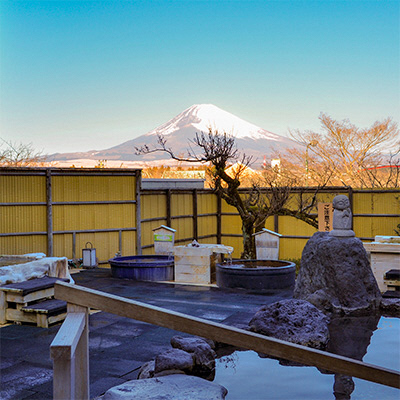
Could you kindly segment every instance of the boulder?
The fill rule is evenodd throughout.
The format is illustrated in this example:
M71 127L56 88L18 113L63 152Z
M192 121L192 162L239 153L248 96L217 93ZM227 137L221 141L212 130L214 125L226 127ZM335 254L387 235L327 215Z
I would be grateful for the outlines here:
M188 337L174 336L171 340L171 344L173 348L180 349L189 353L193 356L194 364L193 370L191 374L210 380L213 380L215 376L215 364L216 354L210 345L208 341L198 337Z
M142 365L139 372L137 380L138 379L146 379L154 377L155 363L154 359Z
M366 315L378 310L382 297L375 278L372 272L366 251L361 241L354 237L337 237L325 232L316 232L307 243L303 251L300 272L297 278L294 293L294 298L306 300L313 304L327 314L344 315Z
M172 349L164 352L158 355L155 359L155 366L154 371L155 375L163 371L170 370L178 370L186 372L191 372L193 368L194 364L194 360L192 355L185 351L178 349Z
M226 388L215 383L204 380L198 377L178 374L179 375L171 375L155 378L130 381L110 389L102 397L103 400L129 400L133 399L148 400L205 400L221 400L225 399L227 392Z
M204 338L194 336L188 337L187 337L176 336L172 337L171 342L172 347L181 349L188 352L194 352L194 349L199 347L203 347L204 345L205 344L212 349L216 348L215 347L215 343L212 340Z
M302 300L289 299L281 301L261 307L256 313L249 324L251 331L294 343L319 349L325 349L329 339L329 333L328 326L329 318L309 302Z
M380 306L382 314L383 315L387 317L395 317L400 318L400 298L382 298L381 304Z

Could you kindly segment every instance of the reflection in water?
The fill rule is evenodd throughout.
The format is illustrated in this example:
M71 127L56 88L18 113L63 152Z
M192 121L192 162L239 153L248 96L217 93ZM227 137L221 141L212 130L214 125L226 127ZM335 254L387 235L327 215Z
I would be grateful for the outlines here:
M374 315L365 317L348 317L336 318L331 321L329 325L330 340L326 351L361 361L366 353L372 337L373 333L377 328L380 316ZM334 394L336 400L347 400L351 399L351 395L355 387L353 380L350 376L335 374L335 381L333 387Z
M245 398L249 400L284 400L291 399L296 400L347 399L358 400L362 399L399 400L399 390L359 379L354 379L346 375L334 374L334 384L330 372L311 367L287 367L272 359L259 358L255 352L247 351L238 351L234 347L217 349L219 355L222 359L217 360L217 371L215 381L228 389L226 400L241 400ZM400 320L396 318L382 318L379 323L379 330L376 331L379 317L371 317L343 318L331 320L330 328L331 340L328 347L329 351L344 356L393 369L399 369L400 365L398 354L400 350Z

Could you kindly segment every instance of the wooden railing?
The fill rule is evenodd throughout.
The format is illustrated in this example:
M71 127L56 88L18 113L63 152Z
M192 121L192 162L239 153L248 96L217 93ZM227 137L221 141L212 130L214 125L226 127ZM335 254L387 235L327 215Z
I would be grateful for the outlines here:
M55 297L68 302L68 315L51 345L51 356L53 360L53 389L54 399L89 399L89 383L88 376L89 368L88 345L88 309L92 308L194 335L200 336L220 342L266 354L276 357L324 369L334 373L338 373L351 376L400 389L400 372L369 364L345 357L302 346L251 332L202 319L98 291L75 285L60 282L55 285Z

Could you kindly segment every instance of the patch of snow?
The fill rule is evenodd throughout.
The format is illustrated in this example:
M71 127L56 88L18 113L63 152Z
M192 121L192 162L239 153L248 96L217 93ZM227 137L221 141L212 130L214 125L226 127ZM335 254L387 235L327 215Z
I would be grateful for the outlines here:
M280 141L280 136L263 129L240 118L211 104L202 104L198 105L193 105L169 121L150 132L145 135L148 136L159 134L166 136L186 127L192 126L200 132L208 132L210 127L214 130L218 129L220 132L224 132L231 134L237 138L266 139L274 141Z
M46 257L37 260L21 264L17 264L6 266L0 268L0 285L12 283L22 282L30 279L39 278L46 276L64 278L68 278L70 283L74 283L68 269L67 257Z

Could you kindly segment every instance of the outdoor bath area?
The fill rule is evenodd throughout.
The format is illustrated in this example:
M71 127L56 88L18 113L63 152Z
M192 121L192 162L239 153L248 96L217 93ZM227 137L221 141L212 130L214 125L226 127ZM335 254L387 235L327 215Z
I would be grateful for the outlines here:
M94 268L73 274L74 281L78 285L182 313L235 327L244 328L258 309L264 305L291 298L293 293L291 289L271 290L264 294L252 293L245 290L223 289L213 286L150 282L113 278L110 269ZM95 399L112 387L137 378L140 368L160 353L169 349L171 337L178 335L188 336L177 331L102 312L92 311L89 320L90 384L90 398ZM333 393L334 375L320 372L317 368L281 365L279 361L269 358L260 358L255 352L238 349L228 346L222 346L217 351L215 377L213 381L228 388L227 400L241 400L286 399L303 400L335 399ZM1 328L1 349L13 348L13 352L1 353L1 399L52 399L53 370L49 347L59 328L59 324L46 329L29 325L6 325ZM364 361L396 370L399 370L400 334L399 319L383 318L377 322L377 329L373 332ZM355 388L350 399L399 400L399 390L354 378Z

